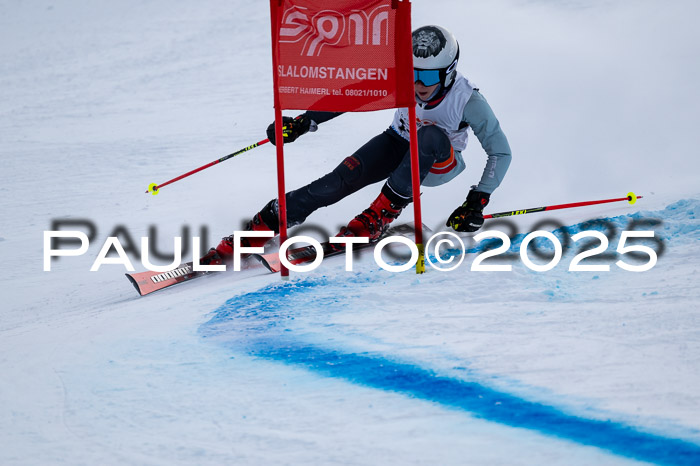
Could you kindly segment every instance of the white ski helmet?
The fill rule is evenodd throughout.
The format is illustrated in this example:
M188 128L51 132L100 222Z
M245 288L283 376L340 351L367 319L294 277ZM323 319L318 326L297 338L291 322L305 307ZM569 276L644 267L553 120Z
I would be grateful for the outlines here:
M459 46L454 36L447 29L434 25L427 25L412 31L414 82L421 81L424 85L429 86L439 83L442 85L443 90L447 90L454 81L456 74L456 68L459 57Z

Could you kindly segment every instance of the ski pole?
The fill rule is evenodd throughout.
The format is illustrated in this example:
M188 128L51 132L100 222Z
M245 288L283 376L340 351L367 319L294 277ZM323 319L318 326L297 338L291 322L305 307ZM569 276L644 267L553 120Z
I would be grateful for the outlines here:
M547 211L570 208L586 206L614 202L627 201L631 204L635 203L637 199L641 199L643 196L638 196L631 192L626 197L611 199L581 202L539 207L519 210L490 214L484 216L484 219L498 218Z
M154 195L158 194L159 190L163 187L184 178L210 167L224 161L234 157L269 142L269 139L265 139L218 159L198 168L172 179L161 184L151 183L145 193L151 193Z

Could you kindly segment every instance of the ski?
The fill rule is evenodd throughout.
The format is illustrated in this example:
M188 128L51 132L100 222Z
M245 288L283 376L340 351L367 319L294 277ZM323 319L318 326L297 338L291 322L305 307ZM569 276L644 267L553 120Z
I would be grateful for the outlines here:
M125 274L140 295L143 296L179 283L194 279L212 272L194 271L192 262L182 263L179 267L167 272L157 272L147 271L136 273L129 273Z
M192 262L187 262L168 272L156 272L148 271L125 274L140 296L146 295L169 287L173 285L217 272L194 271ZM315 261L316 251L313 246L305 246L288 251L288 258L292 264L297 265ZM378 240L367 243L353 245L354 251L374 246L383 237L398 235L409 237L415 232L412 224L401 224L391 228ZM276 273L280 271L281 265L278 252L266 254L252 254L256 259L271 272ZM346 248L344 244L333 244L329 242L322 242L324 257L328 257L346 253ZM430 232L429 228L423 225L424 232Z
M309 245L289 250L287 256L289 261L294 265L298 265L314 261L317 255L317 251L313 246ZM253 257L260 261L270 272L277 273L281 271L281 262L279 258L279 252L264 254L253 254ZM328 242L322 242L321 244L323 251L325 257L342 254L347 250L345 244L335 244ZM357 250L374 245L376 241L368 243L360 244L353 244L353 249Z
M317 258L317 250L310 245L288 250L287 257L290 263L294 265L299 265L312 262ZM409 237L415 232L414 228L412 224L401 224L387 230L381 237L374 241L367 243L357 244L353 244L353 251L358 250L365 249L373 246L382 239L386 237L399 235ZM258 260L270 271L274 273L280 272L281 268L281 264L278 252L264 254L253 254L252 256ZM331 243L327 241L321 242L324 258L346 253L346 246L343 244ZM423 225L423 231L427 233L431 231L427 226Z

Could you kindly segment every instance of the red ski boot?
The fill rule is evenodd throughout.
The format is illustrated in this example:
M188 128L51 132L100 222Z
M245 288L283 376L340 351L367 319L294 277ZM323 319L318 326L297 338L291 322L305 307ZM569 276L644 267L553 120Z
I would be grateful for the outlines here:
M386 230L391 222L399 216L406 204L401 205L393 203L382 192L371 205L359 215L349 222L348 226L342 228L337 236L346 236L367 237L372 241L376 241Z
M258 213L253 218L246 226L246 231L274 231L276 235L279 231L268 226L268 222L277 225L276 200L272 200ZM200 264L205 265L219 265L230 259L233 255L233 235L223 238L216 248L211 248L207 254L200 259ZM241 239L241 245L248 247L258 247L263 246L272 238L266 237L257 238L251 237Z

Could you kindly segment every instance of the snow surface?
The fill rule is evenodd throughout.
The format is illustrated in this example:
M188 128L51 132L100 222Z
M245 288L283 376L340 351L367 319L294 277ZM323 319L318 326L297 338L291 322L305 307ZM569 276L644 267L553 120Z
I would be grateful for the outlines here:
M473 4L455 0L414 2L414 25L439 23L454 31L463 48L460 70L479 85L500 119L515 153L510 172L488 208L491 212L626 195L631 189L645 196L634 206L621 203L518 217L509 222L522 234L541 228L563 235L606 226L585 223L596 218L608 222L611 252L631 220L648 222L637 229L653 229L663 244L657 265L646 273L623 272L607 257L611 272L568 272L573 247L553 271L531 272L515 255L512 272L471 272L472 253L457 271L395 274L381 270L367 253L359 255L353 273L344 272L344 258L329 259L317 270L282 282L259 267L207 277L144 298L138 297L117 264L88 272L106 237L121 225L135 241L156 224L159 251L172 251L172 237L207 226L209 244L238 227L276 193L273 147L264 146L164 189L157 197L143 194L149 183L163 181L262 139L273 114L268 10L265 2L104 1L72 2L2 0L0 4L0 193L3 197L0 252L4 266L0 330L0 464L618 464L641 461L671 464L700 464L700 320L698 316L700 253L698 124L697 3L690 1L498 1ZM335 119L286 149L288 186L293 189L323 174L390 122L391 110ZM424 222L436 231L480 175L485 155L474 138L466 153L469 169L450 185L423 190ZM43 234L55 219L91 219L98 233L85 256L53 260L51 272L43 272ZM375 185L313 215L310 222L331 232L365 207L378 193Z

